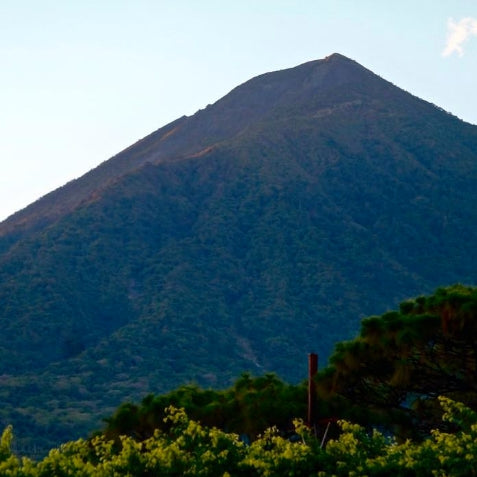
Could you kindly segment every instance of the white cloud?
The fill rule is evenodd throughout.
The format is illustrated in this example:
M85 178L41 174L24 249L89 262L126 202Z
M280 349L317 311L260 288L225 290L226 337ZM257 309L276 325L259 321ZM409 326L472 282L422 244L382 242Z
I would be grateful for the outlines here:
M448 29L446 46L442 52L442 56L449 56L455 52L461 57L464 55L463 44L473 36L477 36L477 18L466 17L457 22L456 22L451 18L448 19Z

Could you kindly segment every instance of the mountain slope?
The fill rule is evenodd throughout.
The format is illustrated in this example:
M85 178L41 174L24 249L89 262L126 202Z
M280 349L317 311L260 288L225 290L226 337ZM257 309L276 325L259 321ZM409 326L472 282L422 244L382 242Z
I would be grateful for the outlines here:
M306 114L326 115L333 109L339 107L344 109L359 105L360 101L352 90L365 84L365 88L375 96L379 95L393 100L398 108L402 94L415 107L422 101L407 95L348 58L338 54L334 54L323 60L312 61L294 68L259 76L238 87L216 103L190 117L183 117L156 131L83 176L54 191L28 207L10 217L0 225L0 237L53 221L94 197L97 192L124 175L146 164L173 160L202 152L208 148L253 128L258 122L279 116L286 110L289 118L290 108L297 110L291 114L301 117L307 108ZM347 101L347 96L353 97L352 101Z
M3 419L20 427L19 433L49 433L50 440L70 438L89 428L118 403L192 381L208 386L225 386L244 369L259 373L271 370L294 382L306 376L302 357L313 348L326 360L334 342L354 336L361 317L383 312L404 299L452 282L476 283L477 195L477 128L403 91L349 59L337 54L290 69L262 75L236 88L217 103L156 131L79 179L50 194L0 224L0 371L3 381Z

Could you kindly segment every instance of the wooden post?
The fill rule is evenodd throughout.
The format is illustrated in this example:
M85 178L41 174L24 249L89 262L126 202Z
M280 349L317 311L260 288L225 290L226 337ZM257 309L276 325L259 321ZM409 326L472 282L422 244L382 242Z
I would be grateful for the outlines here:
M318 355L314 353L310 353L308 356L308 369L309 373L308 378L308 427L314 428L316 424L316 413L317 404L315 383L314 379L318 371Z

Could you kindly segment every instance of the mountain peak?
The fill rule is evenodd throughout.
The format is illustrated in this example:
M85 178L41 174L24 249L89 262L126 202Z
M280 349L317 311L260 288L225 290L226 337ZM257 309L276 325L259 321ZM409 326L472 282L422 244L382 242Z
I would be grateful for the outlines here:
M333 61L337 60L342 61L342 60L347 61L354 61L347 57L339 53L335 53L337 52L333 53L324 58L324 61Z
M269 121L286 120L292 124L296 118L312 118L327 111L340 111L343 105L360 104L367 99L374 102L381 97L386 107L399 106L414 98L350 58L335 52L324 58L310 61L294 67L262 74L251 79L233 89L224 97L189 117L184 116L150 134L83 176L54 191L0 223L0 237L14 231L21 234L27 229L55 221L79 206L89 202L118 179L149 163L168 162L187 157L197 157L205 151L209 151L216 145L237 137Z
M247 115L242 114L238 115L249 122L271 110L288 105L296 106L297 102L306 104L311 97L330 88L335 88L346 83L359 82L378 78L378 76L347 57L338 53L334 53L323 59L313 60L291 68L265 73L255 77L240 85L214 104L213 108L218 111L239 109L243 113L246 109Z

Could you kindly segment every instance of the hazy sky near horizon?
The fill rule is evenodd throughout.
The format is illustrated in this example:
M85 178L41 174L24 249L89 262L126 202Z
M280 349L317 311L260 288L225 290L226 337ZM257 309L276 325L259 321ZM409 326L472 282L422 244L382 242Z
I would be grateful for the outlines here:
M261 73L287 68L337 52L349 57L381 76L413 94L436 104L467 122L477 124L477 0L353 0L81 0L0 0L0 221L41 196L79 176L151 132L184 114L190 115L219 99L236 86Z

